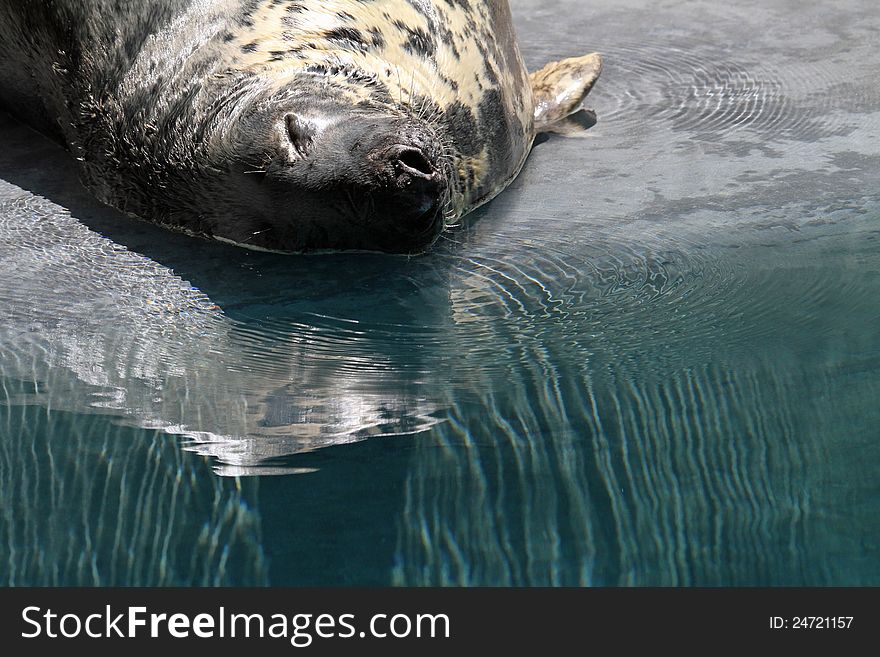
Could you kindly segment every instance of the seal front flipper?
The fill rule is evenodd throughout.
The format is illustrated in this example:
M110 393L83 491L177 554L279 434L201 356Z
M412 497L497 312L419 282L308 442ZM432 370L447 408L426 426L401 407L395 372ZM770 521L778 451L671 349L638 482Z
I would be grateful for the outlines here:
M583 101L600 75L602 67L602 59L598 53L592 53L585 56L570 58L550 63L540 70L529 75L535 103L535 132L559 132L563 134L570 134L577 131L578 123L583 130L593 124L588 121L580 122L576 120Z

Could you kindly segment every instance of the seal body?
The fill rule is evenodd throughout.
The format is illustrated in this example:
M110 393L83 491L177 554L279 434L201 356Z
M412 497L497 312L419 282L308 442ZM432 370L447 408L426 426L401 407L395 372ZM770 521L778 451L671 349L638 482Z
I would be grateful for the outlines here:
M255 248L283 251L350 248L402 252L422 251L449 225L502 190L522 168L537 130L574 111L598 74L599 58L562 61L530 76L522 63L507 1L429 0L77 0L3 2L0 6L0 105L62 143L80 163L82 180L101 200L125 212L178 229Z

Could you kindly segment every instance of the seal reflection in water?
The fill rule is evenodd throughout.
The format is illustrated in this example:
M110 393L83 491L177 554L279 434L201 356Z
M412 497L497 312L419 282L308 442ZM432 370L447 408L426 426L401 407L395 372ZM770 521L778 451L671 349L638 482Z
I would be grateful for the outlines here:
M506 0L145 0L133 3L104 0L47 0L40 2L7 2L0 6L0 106L61 142L80 162L82 180L105 204L179 230L256 248L287 252L327 249L362 249L409 253L425 250L448 225L501 191L520 171L537 131L549 129L579 108L601 69L597 54L554 62L530 77L519 53Z

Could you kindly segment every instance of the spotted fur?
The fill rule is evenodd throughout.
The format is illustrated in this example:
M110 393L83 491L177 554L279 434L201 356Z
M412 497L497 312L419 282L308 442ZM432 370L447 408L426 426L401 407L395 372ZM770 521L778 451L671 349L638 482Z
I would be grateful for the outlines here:
M506 0L147 0L122 4L111 0L58 0L54 2L6 3L0 9L0 60L18 64L0 67L0 102L64 143L82 162L85 182L105 201L122 209L195 232L242 242L259 233L259 224L252 222L224 235L219 219L198 210L208 202L226 201L233 212L247 209L220 180L225 164L210 152L236 119L238 106L264 98L310 95L358 110L395 113L429 125L441 146L444 175L449 179L445 218L449 224L498 193L521 169L535 136L535 98L517 45ZM264 171L267 161L252 161L248 173ZM208 181L196 189L186 180L198 177Z
M280 89L289 77L303 70L314 71L353 105L381 105L412 113L439 126L437 133L447 138L448 155L453 162L454 196L449 215L452 221L497 194L521 169L534 137L534 107L527 73L516 43L507 2L467 0L282 0L258 3L246 11L230 43L231 67L261 76L271 75Z

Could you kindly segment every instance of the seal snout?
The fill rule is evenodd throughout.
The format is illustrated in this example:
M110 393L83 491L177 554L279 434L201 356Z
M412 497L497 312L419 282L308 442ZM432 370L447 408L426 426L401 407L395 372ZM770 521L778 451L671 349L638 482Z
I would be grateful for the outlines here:
M257 109L266 131L256 119L241 127L243 134L271 134L268 146L259 138L244 166L259 158L259 153L275 150L274 160L265 169L263 178L247 178L259 193L267 195L279 226L288 226L291 237L310 243L319 235L322 244L338 248L352 248L411 253L422 251L435 240L443 230L450 181L442 143L430 126L373 111L356 111L330 104L316 107L300 107L286 103L281 108Z
M395 144L382 150L376 159L380 162L384 180L397 206L404 221L424 214L438 206L444 190L443 180L437 168L428 158L423 150L417 146L401 144Z

